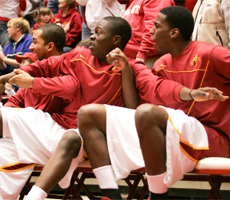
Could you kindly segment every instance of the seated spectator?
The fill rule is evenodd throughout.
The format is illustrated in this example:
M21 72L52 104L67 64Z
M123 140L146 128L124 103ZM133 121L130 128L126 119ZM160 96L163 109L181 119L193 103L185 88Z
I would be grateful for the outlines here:
M9 39L7 31L7 22L11 19L15 18L19 16L18 13L19 10L24 11L26 8L26 0L1 0L0 3L0 45L3 47L10 42Z
M36 23L33 16L34 11L40 9L41 7L45 7L46 1L47 0L27 0L27 4L26 9L23 13L23 17L27 20L28 20L29 23L31 28L33 28L34 24Z
M26 65L30 64L36 61L36 60L35 56L37 55L31 52L27 52L29 53L26 53L22 55L16 55L15 58L18 63L20 63L20 67L22 67ZM8 83L6 83L5 88L5 92L9 97L16 94L16 93L18 89L19 88L15 85L12 85Z
M59 8L60 8L58 12L54 17L54 23L55 23L61 26L64 30L66 34L66 41L64 49L64 52L68 52L72 50L77 44L81 39L82 25L81 17L78 11L75 7L76 5L76 1L74 0L59 0Z
M27 53L26 53L22 55L16 55L15 58L18 63L20 63L20 67L22 67L26 65L30 64L36 61L37 60L36 58L36 54L32 53L33 52L29 52Z
M211 0L213 1L205 0L198 0L195 6L193 12L193 16L195 21L194 32L193 30L192 40L203 41L213 44L218 44L230 49L230 1L228 0Z
M32 30L32 31L36 29L37 27L42 25L45 24L51 23L55 20L52 19L53 15L52 11L48 8L46 7L42 7L38 10L34 11L34 14L33 15L36 22L33 27Z
M189 10L180 6L162 8L155 20L155 26L151 29L152 39L156 41L156 49L163 55L154 64L152 71L148 70L137 71L133 70L134 75L138 74L129 89L135 91L135 85L140 95L141 103L150 103L141 105L136 110L106 105L93 104L82 106L78 113L78 126L84 142L84 147L103 195L112 199L121 199L116 180L126 178L132 170L145 167L150 195L149 199L168 199L166 192L169 187L183 178L184 173L194 170L197 161L205 157L229 157L230 117L229 113L230 107L229 95L230 73L230 51L222 46L198 41L190 41L194 25L193 16ZM137 98L129 94L129 99L139 102ZM125 98L125 90L122 94Z
M12 71L13 71L14 68L18 68L20 65L15 59L16 54L17 55L22 55L27 52L30 52L29 47L32 42L32 38L29 34L30 30L30 27L28 21L21 17L19 18L14 18L12 19L7 23L8 29L7 28L9 39L10 37L11 42L3 48L3 51L0 51L0 73L1 75L6 74Z

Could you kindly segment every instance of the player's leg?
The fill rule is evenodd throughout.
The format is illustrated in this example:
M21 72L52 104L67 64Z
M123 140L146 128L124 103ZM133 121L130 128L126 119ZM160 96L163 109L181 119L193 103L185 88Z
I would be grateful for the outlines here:
M34 165L20 165L16 147L15 146L14 141L10 138L1 138L0 141L0 194L0 199L7 199L12 200L17 199L21 191L32 172L34 167Z
M93 169L93 171L98 181L100 188L102 192L102 196L108 197L112 199L121 199L120 192L119 192L114 173L111 164L108 151L106 140L106 109L104 105L92 104L81 107L78 113L78 126L81 134L83 138L84 147Z
M157 194L167 193L167 188L163 181L164 176L166 171L166 139L165 139L168 116L167 112L163 108L149 104L145 104L138 107L135 116L136 126L140 142L141 149L143 154L147 176L148 183L151 194L150 198L156 198L156 193ZM155 192L155 197L152 196ZM157 198L160 198L159 195Z
M31 198L36 199L44 199L47 195L58 183L65 175L69 169L70 166L73 159L73 158L77 157L81 148L81 138L76 132L72 130L67 130L64 134L61 140L58 145L57 149L54 154L47 163L42 171L42 172L35 184L35 185L29 193L27 198L29 199Z

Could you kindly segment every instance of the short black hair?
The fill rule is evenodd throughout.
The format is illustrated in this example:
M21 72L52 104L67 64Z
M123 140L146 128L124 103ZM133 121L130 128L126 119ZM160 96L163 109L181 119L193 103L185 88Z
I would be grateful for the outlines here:
M132 31L130 26L128 22L124 19L120 17L109 16L104 18L103 19L109 22L109 25L111 30L114 35L118 35L121 36L121 42L122 48L123 50L131 37Z
M59 52L62 52L65 44L66 39L66 35L62 27L59 26L55 24L49 23L50 24L45 24L38 27L34 30L42 30L41 38L45 41L45 44L48 44L49 42L53 42L56 48Z
M178 28L181 33L183 37L186 41L190 41L191 40L191 36L194 28L194 21L193 17L191 13L187 8L180 6L169 6L171 7L166 7L160 10L160 13L166 15L166 19L168 22L171 28Z

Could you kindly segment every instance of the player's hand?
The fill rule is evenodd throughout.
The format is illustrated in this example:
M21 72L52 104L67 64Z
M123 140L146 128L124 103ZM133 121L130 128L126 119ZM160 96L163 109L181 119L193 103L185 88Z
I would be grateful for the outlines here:
M201 101L214 100L224 101L230 98L228 97L230 96L224 96L222 91L218 90L217 88L209 87L202 87L204 88L195 89L190 92L190 96L196 101L200 101L201 103Z
M15 69L14 71L17 75L8 80L8 83L12 84L16 84L18 87L23 88L32 88L33 84L33 81L34 77L31 77L28 73L24 71L19 69Z
M114 65L115 68L116 66L116 69L121 70L121 71L125 69L126 67L130 67L129 63L126 57L122 51L118 48L116 48L106 55L107 62Z

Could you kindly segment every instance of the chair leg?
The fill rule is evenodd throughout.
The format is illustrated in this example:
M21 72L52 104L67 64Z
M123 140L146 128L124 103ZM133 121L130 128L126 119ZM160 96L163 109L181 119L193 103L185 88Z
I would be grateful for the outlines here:
M74 186L75 180L79 173L80 172L76 172L76 170L73 174L73 175L71 179L70 185L69 186L66 190L62 199L64 199L62 200L70 199L70 195L74 188Z
M101 199L93 195L87 187L84 182L87 178L95 178L94 174L92 173L83 172L80 178L80 179L77 177L75 177L75 181L77 182L77 185L75 189L74 188L74 192L72 198L72 199L76 199L80 197L80 190L82 190L86 196L90 199L96 200L97 199Z
M23 200L25 195L28 195L26 194L30 191L31 187L30 181L32 176L30 176L27 181L21 192L19 197L18 200Z
M128 193L127 199L134 199L134 198L138 199L140 195L137 190L138 185L141 179L139 174L135 174L135 175L130 174L126 179L124 179L128 185L130 190L129 195ZM132 184L130 180L134 180L134 181Z
M148 185L147 180L142 174L141 180L142 178L143 185L142 190L140 196L140 200L144 199L146 192L148 192Z
M211 175L207 177L209 183L211 187L211 188L208 199L222 199L222 198L219 192L220 190L221 185L223 178L221 176L215 175Z
M139 200L144 199L145 195L148 190L147 181L144 177L143 173L139 173L135 174L131 174L125 179L124 179L128 186L129 186L130 190L129 195L128 193L127 199L137 199ZM143 185L141 190L140 193L137 191L138 186L141 181L143 182ZM131 184L131 180L134 180L133 184L132 182Z

